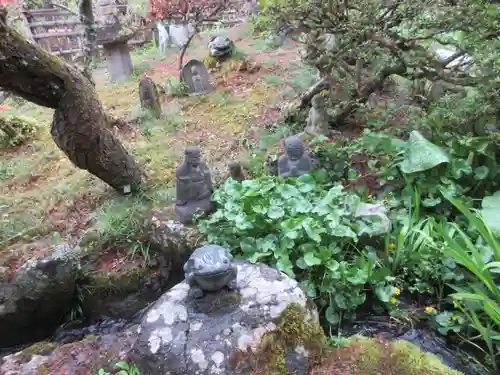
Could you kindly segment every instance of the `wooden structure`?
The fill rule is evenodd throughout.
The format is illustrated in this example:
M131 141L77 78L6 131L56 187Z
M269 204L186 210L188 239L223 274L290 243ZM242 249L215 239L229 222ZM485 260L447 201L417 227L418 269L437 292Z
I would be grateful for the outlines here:
M82 31L78 15L66 10L57 8L47 9L27 10L23 11L27 19L33 39L45 49L56 55L65 58L70 58L79 53L82 49Z
M26 9L24 12L28 22L30 30L34 40L45 49L56 55L71 61L81 55L83 47L83 35L84 29L81 23L77 12L61 8L54 5L50 8L31 10ZM129 41L129 45L133 45L142 44L152 39L150 28L143 27L138 29L134 38ZM117 8L121 8L126 12L127 5L113 5ZM97 47L102 50L102 44ZM96 18L97 23L99 23L97 16Z

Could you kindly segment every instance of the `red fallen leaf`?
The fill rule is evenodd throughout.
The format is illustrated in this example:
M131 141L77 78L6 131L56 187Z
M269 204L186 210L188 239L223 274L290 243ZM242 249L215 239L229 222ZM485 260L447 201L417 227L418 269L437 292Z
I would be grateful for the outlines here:
M8 104L3 104L5 105L0 105L0 112L2 112L8 110Z

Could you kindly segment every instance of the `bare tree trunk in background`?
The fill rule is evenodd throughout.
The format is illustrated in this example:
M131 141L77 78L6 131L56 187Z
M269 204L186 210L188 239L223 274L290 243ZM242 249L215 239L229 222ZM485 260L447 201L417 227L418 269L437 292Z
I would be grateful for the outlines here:
M35 44L30 43L15 30L6 25L6 9L0 6L0 83L9 91L39 105L55 109L51 131L52 138L56 144L68 157L74 165L91 173L122 193L135 190L142 182L143 172L130 155L107 127L108 119L98 98L94 86L80 71Z
M94 16L92 6L92 0L80 0L79 7L79 12L80 22L84 25L85 29L84 36L84 45L83 52L84 54L83 71L86 77L90 79L93 84L91 69L91 63L95 56L96 48L96 28Z

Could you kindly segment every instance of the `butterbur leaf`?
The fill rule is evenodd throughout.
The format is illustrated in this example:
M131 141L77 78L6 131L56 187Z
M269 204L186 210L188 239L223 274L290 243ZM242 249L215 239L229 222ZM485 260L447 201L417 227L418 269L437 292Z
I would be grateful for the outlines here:
M338 308L343 310L347 309L346 300L343 294L335 294L334 299L335 302Z
M270 206L267 213L268 217L274 220L278 219L284 216L285 215L285 211L281 207L277 206Z
M258 243L259 248L263 251L273 251L277 246L278 242L278 238L274 234L270 234L263 238L264 239L259 239L259 245Z
M247 258L250 263L255 263L261 260L261 259L269 256L273 254L272 253L271 251L266 251L268 252L256 252L251 255Z
M315 256L316 255L312 252L309 252L304 255L304 260L307 266L311 267L317 265L321 264L321 260Z
M326 264L326 266L330 271L335 272L340 268L340 265L338 261L331 259L333 260L329 260Z
M289 198L300 196L300 193L297 188L289 184L283 184L278 187L277 190L281 195L284 199L291 199Z
M477 180L483 180L488 177L489 172L489 168L485 166L479 166L481 167L477 167L474 171L474 179Z
M252 210L256 213L262 214L266 214L267 212L267 208L261 205L252 205Z
M375 293L377 297L381 302L388 303L390 300L394 295L394 287L390 285L377 285L375 289Z
M438 198L427 198L423 200L422 201L422 205L425 207L433 207L441 203L441 198L437 197Z
M330 324L335 325L339 323L340 321L340 317L338 312L336 312L334 308L330 305L326 310L325 312L325 316L327 320Z
M277 260L276 266L279 270L283 272L287 275L292 278L296 278L293 270L293 266L288 256L284 256Z
M296 266L300 268L301 269L307 269L308 267L308 266L305 261L304 257L299 257L301 258L298 258L296 262Z
M400 168L403 173L408 174L419 172L431 169L439 165L450 161L448 156L442 148L425 139L421 133L417 131L412 131L408 142L405 159L400 164Z
M254 238L250 237L247 237L240 240L240 246L241 250L245 253L252 253L256 251L257 247L256 241Z
M491 196L484 197L481 205L482 207L480 212L485 224L487 225L492 232L500 233L500 191L497 191Z

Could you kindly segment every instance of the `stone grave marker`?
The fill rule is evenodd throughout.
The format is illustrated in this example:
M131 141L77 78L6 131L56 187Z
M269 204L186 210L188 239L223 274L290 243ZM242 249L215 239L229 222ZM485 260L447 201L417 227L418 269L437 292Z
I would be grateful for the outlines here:
M208 71L202 62L194 59L187 62L181 71L181 82L185 83L187 87L188 93L194 95L206 94L211 92L215 89L210 82L210 77Z

